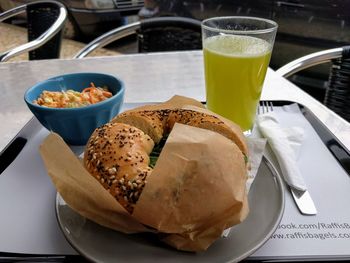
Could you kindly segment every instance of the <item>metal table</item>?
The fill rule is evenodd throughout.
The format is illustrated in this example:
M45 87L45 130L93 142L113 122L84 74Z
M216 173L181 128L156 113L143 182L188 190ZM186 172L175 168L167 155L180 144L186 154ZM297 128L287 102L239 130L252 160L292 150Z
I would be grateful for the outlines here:
M0 152L33 116L25 104L23 97L25 90L37 82L61 74L79 72L98 72L111 74L117 76L125 82L126 89L125 96L125 102L160 102L168 99L175 94L187 96L203 101L205 100L205 92L202 51L197 51L185 52L159 53L131 55L123 55L111 57L100 57L71 60L54 60L7 63L0 64L0 88L1 92L0 99ZM350 150L350 124L337 115L287 80L278 76L273 70L269 69L263 90L262 99L279 101L284 100L297 102L305 106L313 112L317 118Z
M37 82L56 75L78 72L102 72L117 76L125 82L126 89L125 102L161 102L176 94L192 97L199 100L205 100L205 91L202 52L198 51L184 52L157 53L130 55L123 55L111 57L100 57L70 60L48 60L25 62L4 63L0 64L0 88L1 92L0 99L0 135L0 152L32 116L23 99L24 91ZM350 124L286 79L280 77L272 70L268 70L262 96L263 100L288 100L297 102L309 108L348 149L350 149Z

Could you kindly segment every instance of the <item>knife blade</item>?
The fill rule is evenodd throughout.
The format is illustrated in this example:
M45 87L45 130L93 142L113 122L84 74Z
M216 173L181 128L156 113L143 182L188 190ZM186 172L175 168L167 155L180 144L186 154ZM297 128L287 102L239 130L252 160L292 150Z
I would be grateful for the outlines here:
M297 205L298 208L302 214L307 215L315 215L317 214L317 210L311 197L308 191L301 191L290 187L291 192L294 200Z

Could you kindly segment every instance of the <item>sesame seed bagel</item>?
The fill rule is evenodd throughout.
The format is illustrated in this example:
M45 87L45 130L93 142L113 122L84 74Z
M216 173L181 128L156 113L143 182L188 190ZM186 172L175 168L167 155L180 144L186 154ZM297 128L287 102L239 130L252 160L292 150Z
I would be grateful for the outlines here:
M176 122L188 125L213 131L218 133L226 137L234 142L247 157L248 153L248 149L241 131L238 126L234 129L228 125L218 117L206 113L193 110L183 109L163 109L159 110L142 110L138 111L134 110L123 113L115 117L111 122L114 123L125 123L138 128L151 137L157 145L163 136L170 132Z
M160 142L165 132L167 117L168 110L144 110L140 111L131 111L120 114L115 117L111 122L114 123L125 123L138 128L151 137L156 144Z
M84 164L87 169L116 199L131 215L135 205L139 198L146 183L147 176L151 174L153 170L149 167L150 155L155 144L158 144L162 139L170 133L176 123L179 123L213 131L222 135L234 142L234 146L247 156L248 152L244 137L239 129L234 128L218 117L204 112L188 109L168 108L170 109L139 110L135 109L118 115L109 123L95 130L89 140L85 151L84 160Z
M167 124L168 130L172 129L175 123L180 123L196 127L213 131L218 133L224 136L234 142L243 153L247 156L248 154L248 148L241 131L238 126L234 129L228 125L217 116L211 115L206 113L193 110L183 109L177 109L171 111L168 115ZM235 130L238 128L240 130Z
M146 183L146 177L152 170L149 166L149 156L154 146L154 142L149 136L139 129L123 123L109 123L98 128L94 131L87 144L84 155L84 164L91 175L95 177L126 210L131 213L134 205L137 201L143 188Z

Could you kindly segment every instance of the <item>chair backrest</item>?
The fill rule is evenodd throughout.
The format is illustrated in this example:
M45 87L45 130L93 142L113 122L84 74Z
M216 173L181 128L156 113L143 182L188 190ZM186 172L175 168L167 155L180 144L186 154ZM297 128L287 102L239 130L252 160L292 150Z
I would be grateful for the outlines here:
M343 48L342 56L338 59L334 59L332 64L328 82L327 85L326 96L325 94L324 104L345 119L350 122L350 67L350 45Z
M28 42L12 49L4 52L0 54L0 61L2 62L23 53L29 52L29 59L33 60L36 59L45 59L58 58L60 53L60 48L62 37L62 31L67 15L67 11L64 5L56 1L49 0L45 1L32 2L12 9L0 14L0 22L19 14L26 12L27 14Z
M88 44L74 56L77 58L83 58L96 49L101 48L113 42L134 34L137 34L138 44L138 50L140 53L145 52L172 51L202 49L201 38L201 22L194 19L182 17L158 17L156 18L151 18L132 23L115 29L108 32L97 38Z
M287 78L300 71L307 68L327 62L332 62L331 70L329 76L326 89L326 95L324 99L323 104L345 119L350 122L350 100L350 46L343 46L345 47L336 48L313 53L300 58L293 61L276 70L276 73Z
M147 52L169 51L190 50L202 49L201 28L201 22L197 20L181 17L160 17L162 18L144 20L140 25L140 29L138 31L138 47L140 53Z

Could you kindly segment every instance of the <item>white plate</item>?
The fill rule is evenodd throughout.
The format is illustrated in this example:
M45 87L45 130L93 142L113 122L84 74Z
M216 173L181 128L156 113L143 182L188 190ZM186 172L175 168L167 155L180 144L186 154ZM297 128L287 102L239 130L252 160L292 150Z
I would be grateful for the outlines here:
M284 210L284 187L281 178L267 159L263 159L256 178L250 190L249 197L250 212L246 220L242 223L232 228L228 237L218 239L206 252L195 253L181 252L166 246L158 240L156 236L151 234L139 234L127 235L101 226L79 215L70 208L57 193L56 208L57 217L60 227L68 241L79 253L92 261L99 262L172 262L176 263L181 262L237 262L247 257L255 251L265 243L276 229L282 217Z

